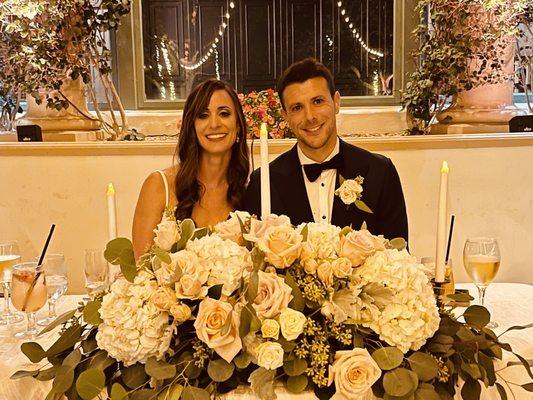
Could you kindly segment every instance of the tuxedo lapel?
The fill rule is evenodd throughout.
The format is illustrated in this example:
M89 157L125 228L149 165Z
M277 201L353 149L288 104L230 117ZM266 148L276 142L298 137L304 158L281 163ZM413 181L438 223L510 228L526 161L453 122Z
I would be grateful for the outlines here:
M297 152L297 144L289 151L288 163L287 168L283 170L284 179L281 197L288 215L292 223L296 225L305 222L310 222L314 221L310 204L304 180L302 169Z

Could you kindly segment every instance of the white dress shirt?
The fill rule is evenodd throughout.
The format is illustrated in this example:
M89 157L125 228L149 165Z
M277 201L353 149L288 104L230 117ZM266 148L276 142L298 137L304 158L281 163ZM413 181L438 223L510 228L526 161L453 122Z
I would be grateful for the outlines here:
M302 166L302 171L308 198L315 222L324 222L331 223L336 177L336 169L322 171L319 177L313 182L309 181L303 169L303 165L317 163L305 155L298 145L297 150L299 159ZM336 144L330 155L322 162L328 161L339 153L340 145L338 137Z

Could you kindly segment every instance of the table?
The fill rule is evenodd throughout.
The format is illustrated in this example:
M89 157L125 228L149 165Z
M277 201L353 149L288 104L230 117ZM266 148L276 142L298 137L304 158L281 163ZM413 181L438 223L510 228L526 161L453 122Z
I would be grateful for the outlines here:
M43 399L51 386L51 382L41 382L28 377L18 380L10 380L9 377L16 371L22 369L30 369L35 366L20 351L21 342L13 337L13 333L25 327L22 323L10 328L0 327L0 400ZM513 325L525 325L533 321L533 285L510 283L494 283L488 288L486 298L486 306L491 311L493 319L501 325L494 331L498 334ZM529 360L533 359L533 328L528 330L512 331L503 336L502 340L511 344L514 350ZM517 384L522 384L531 381L522 366L514 366L502 371L506 379ZM59 300L58 305L58 314L75 308L82 296L69 295ZM225 397L228 400L241 400L254 398L245 387ZM46 349L56 340L57 331L44 335L36 340ZM529 393L519 387L514 390L516 400L533 400L533 393ZM297 396L286 393L279 393L278 400L285 400L308 399L312 396L304 394ZM497 390L483 390L482 399L500 400ZM458 288L467 288L473 296L477 298L477 291L473 284L457 284ZM510 360L516 361L511 357L505 354L504 363Z

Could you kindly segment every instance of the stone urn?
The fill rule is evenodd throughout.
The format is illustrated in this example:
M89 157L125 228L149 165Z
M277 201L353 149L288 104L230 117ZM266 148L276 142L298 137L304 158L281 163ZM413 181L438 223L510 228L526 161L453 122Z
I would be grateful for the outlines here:
M61 91L72 104L66 109L57 110L46 107L45 91L40 91L43 101L39 106L32 96L27 96L27 111L25 115L16 121L17 126L24 125L40 125L42 132L44 141L79 141L96 140L103 137L103 132L101 129L101 122L88 111L85 90L85 86L80 78L74 80L66 79L61 87Z

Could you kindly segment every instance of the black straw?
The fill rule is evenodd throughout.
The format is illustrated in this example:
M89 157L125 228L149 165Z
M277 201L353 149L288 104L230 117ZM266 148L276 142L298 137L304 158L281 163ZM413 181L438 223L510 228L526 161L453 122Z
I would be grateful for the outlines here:
M22 309L22 311L25 311L28 302L31 294L42 272L41 268L40 268L44 260L47 250L49 244L55 228L55 224L52 224L46 241L43 249L40 256L36 270L36 273L32 282L26 293Z
M449 257L451 245L452 238L454 225L455 215L451 215L451 220L449 232L447 247L445 260L445 264L448 264Z

